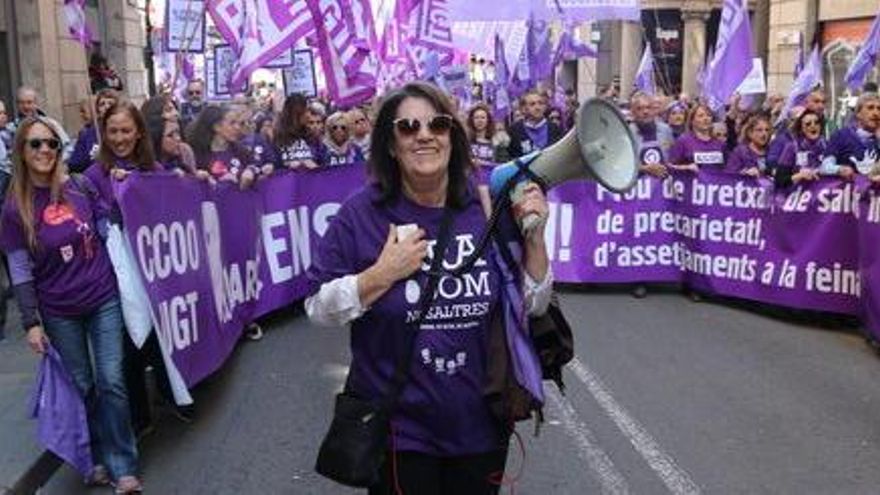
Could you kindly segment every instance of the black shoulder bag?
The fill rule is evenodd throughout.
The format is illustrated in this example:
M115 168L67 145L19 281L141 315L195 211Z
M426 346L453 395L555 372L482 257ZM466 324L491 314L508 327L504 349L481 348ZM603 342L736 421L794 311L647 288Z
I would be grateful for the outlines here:
M346 389L336 397L333 420L320 448L316 464L316 472L336 482L353 487L367 488L379 482L388 444L391 414L407 380L417 333L429 309L440 275L441 264L448 244L453 216L452 208L447 205L443 214L434 256L428 278L419 301L419 316L406 336L405 354L398 357L390 393L380 402L369 401L355 395L347 384Z

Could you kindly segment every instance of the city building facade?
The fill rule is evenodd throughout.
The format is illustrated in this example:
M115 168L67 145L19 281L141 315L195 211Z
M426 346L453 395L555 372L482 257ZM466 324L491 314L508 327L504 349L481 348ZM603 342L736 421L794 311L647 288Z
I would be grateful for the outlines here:
M60 119L69 130L77 130L80 124L79 103L89 94L88 51L69 36L63 11L63 0L0 0L0 67L6 68L0 72L0 97L11 113L14 109L16 88L23 85L35 87L40 96L40 107L49 114ZM95 39L94 49L103 53L122 79L127 95L136 100L142 100L146 93L146 71L144 62L145 28L145 0L86 0L87 21Z

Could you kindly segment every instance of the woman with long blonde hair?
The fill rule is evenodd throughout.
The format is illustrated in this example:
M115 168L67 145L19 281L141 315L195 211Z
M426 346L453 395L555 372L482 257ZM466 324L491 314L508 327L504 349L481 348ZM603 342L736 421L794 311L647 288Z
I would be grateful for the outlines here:
M45 353L49 342L57 350L86 404L95 468L88 481L97 484L115 483L117 493L136 493L143 490L137 475L137 450L130 422L128 396L123 377L123 323L115 275L101 237L106 231L106 209L92 183L84 177L70 178L61 157L62 138L54 123L42 117L30 117L21 122L15 140L11 191L0 217L0 248L8 255L11 280L30 348L39 355Z

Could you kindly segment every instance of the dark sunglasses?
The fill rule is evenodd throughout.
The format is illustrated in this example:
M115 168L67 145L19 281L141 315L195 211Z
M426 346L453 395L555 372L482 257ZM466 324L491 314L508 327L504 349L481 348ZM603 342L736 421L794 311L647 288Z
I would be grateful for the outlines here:
M804 120L802 123L803 126L819 126L820 124L821 123L817 120Z
M187 93L191 96L201 96L202 94L202 92L200 91L190 91Z
M347 130L347 126L343 125L332 125L331 128L333 130Z
M34 150L38 150L41 149L42 145L45 144L52 150L57 150L60 146L60 141L54 138L42 139L35 138L27 141L29 147Z
M453 117L445 114L440 114L433 117L424 123L429 131L435 135L440 135L449 132L453 125ZM398 132L403 136L411 136L416 134L420 131L423 124L422 120L411 118L397 118L393 123Z

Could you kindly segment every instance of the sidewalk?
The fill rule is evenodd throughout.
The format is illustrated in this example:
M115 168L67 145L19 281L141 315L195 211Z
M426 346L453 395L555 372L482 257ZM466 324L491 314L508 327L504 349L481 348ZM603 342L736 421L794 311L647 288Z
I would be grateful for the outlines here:
M9 487L24 473L43 451L37 443L35 435L35 422L28 418L28 406L38 363L38 357L28 348L18 322L17 311L11 311L6 326L6 339L0 343L0 446L0 492Z

